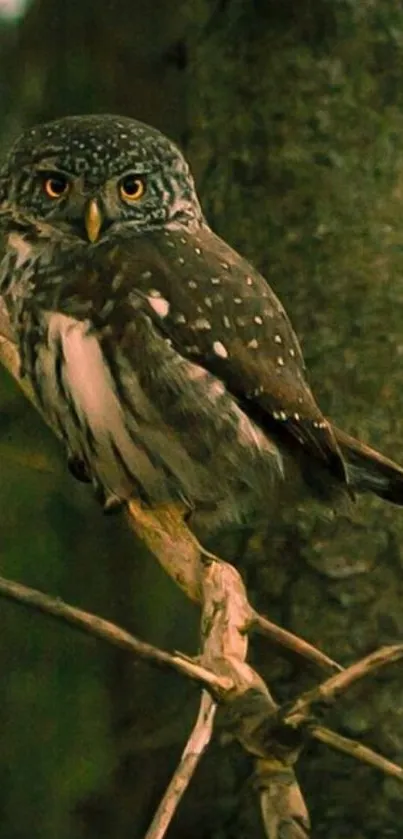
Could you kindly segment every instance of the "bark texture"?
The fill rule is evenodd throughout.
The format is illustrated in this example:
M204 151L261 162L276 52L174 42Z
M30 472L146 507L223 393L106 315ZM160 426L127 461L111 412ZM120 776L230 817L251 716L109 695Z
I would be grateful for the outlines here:
M286 306L301 339L312 385L324 410L342 427L403 460L401 283L402 267L402 95L399 80L402 56L403 11L398 3L332 3L321 0L247 3L239 0L217 3L202 0L188 4L190 22L191 150L209 217L219 232L260 267ZM359 501L351 518L327 519L317 505L288 506L284 498L280 520L272 521L269 509L267 532L253 537L242 555L246 578L260 609L320 646L344 665L376 647L402 637L402 564L403 512L366 498ZM315 748L304 757L300 777L311 812L315 837L370 837L400 834L403 817L403 794L396 784L323 749ZM398 667L346 701L332 713L332 722L344 733L365 739L401 763L403 755L403 727L399 710L402 696L402 674ZM277 661L265 662L265 673L277 695L290 697L306 677L292 665Z

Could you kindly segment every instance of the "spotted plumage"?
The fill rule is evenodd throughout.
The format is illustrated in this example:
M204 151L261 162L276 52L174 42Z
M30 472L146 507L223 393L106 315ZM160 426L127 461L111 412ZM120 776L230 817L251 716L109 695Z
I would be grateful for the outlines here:
M209 530L222 521L245 521L256 515L269 516L270 492L284 476L284 453L296 458L309 480L319 470L334 485L372 490L401 504L403 472L395 465L338 431L322 414L307 383L301 350L283 307L260 274L210 230L203 216L190 172L181 152L156 130L122 117L72 117L26 131L12 150L0 174L0 223L5 245L0 272L0 287L20 348L22 370L29 378L42 408L65 441L71 472L81 480L90 480L108 510L135 495L150 504L168 500L187 502L196 522L203 518Z

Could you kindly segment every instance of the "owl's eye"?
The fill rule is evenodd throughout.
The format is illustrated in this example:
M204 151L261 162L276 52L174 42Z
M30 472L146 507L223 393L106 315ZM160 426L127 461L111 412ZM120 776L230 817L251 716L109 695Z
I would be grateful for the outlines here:
M51 175L45 178L43 183L44 185L44 190L49 198L54 199L59 198L67 192L69 188L69 184L68 179L64 175L57 173L58 174Z
M120 195L124 200L133 202L139 200L144 195L145 189L145 183L143 179L138 176L133 174L130 174L123 177L119 185Z

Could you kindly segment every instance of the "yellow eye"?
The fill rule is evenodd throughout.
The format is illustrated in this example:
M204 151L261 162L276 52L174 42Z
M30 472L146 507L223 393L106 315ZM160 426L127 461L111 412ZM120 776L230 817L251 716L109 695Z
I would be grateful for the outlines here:
M62 196L68 191L69 187L69 183L66 177L61 174L56 174L46 178L44 181L44 189L48 197L52 199L56 199Z
M119 185L120 194L123 199L127 201L138 201L144 195L145 189L145 183L138 175L129 174L122 179Z

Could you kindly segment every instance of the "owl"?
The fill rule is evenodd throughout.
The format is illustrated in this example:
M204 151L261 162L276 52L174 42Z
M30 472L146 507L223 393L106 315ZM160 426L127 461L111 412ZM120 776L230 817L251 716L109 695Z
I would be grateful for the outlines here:
M69 117L27 130L15 143L0 173L0 227L4 251L0 267L0 294L6 306L19 347L22 375L28 378L41 409L64 442L70 469L77 478L91 483L106 512L117 509L134 497L150 507L165 502L183 504L194 527L210 532L224 524L241 524L270 517L271 504L281 483L294 480L288 463L293 462L310 486L321 486L324 497L335 492L369 491L398 504L403 504L403 469L340 430L324 417L308 385L300 347L283 307L263 277L210 229L201 208L188 165L180 150L159 131L132 119L108 115Z

